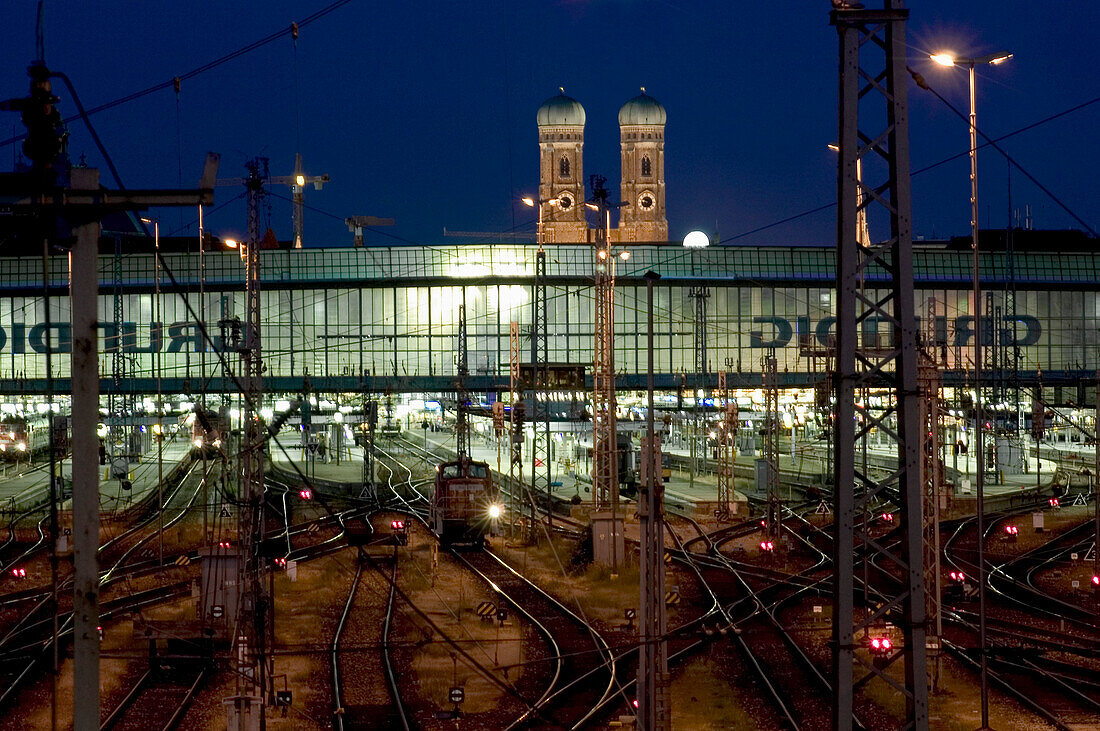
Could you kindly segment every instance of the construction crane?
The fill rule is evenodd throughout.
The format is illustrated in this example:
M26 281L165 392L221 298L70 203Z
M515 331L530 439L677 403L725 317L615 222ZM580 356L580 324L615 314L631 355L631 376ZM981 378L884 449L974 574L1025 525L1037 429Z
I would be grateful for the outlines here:
M317 176L306 175L302 170L302 156L296 153L295 170L292 175L280 176L268 176L266 166L266 159L260 158L265 162L263 181L265 186L278 185L284 185L290 187L292 195L293 211L294 248L302 248L303 228L304 189L309 184L313 184L316 190L320 190L323 184L330 181L330 176L326 174ZM217 186L249 185L249 178L220 178L216 182Z

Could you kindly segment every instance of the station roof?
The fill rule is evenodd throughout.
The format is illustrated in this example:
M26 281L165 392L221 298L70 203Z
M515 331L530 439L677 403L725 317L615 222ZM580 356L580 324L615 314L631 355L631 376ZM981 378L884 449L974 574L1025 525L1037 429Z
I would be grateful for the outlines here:
M264 288L297 289L337 286L381 287L392 286L451 286L461 284L529 284L535 275L536 244L494 243L354 248L315 248L265 251L262 270ZM722 245L699 250L668 243L623 245L631 252L630 260L618 262L617 276L626 285L653 270L661 275L659 287L704 283L713 286L782 286L830 288L835 284L835 246L754 246ZM981 255L981 280L986 287L1014 283L1018 289L1045 289L1100 290L1100 242L1086 237L1081 246L1037 246L1020 251L986 250ZM243 288L244 269L236 252L206 252L201 273L197 253L177 250L163 253L167 267L162 289L196 287L201 277L209 289ZM918 242L913 251L914 279L917 288L965 288L971 281L973 263L970 248L955 242ZM548 281L554 285L583 284L594 276L594 255L589 245L560 244L548 246ZM5 257L0 249L0 293L41 293L41 257ZM139 291L153 286L152 252L122 254L123 286ZM101 288L110 292L114 282L114 256L100 256ZM51 264L53 287L67 287L67 259L59 255ZM865 281L872 286L891 279L886 270L869 270Z

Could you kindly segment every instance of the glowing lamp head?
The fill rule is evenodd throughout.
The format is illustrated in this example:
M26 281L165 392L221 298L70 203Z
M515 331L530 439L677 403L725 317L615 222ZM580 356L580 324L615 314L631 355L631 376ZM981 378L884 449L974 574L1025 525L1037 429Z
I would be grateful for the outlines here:
M304 187L306 181L304 175L298 174L295 179L296 185L299 187Z
M203 442L202 438L194 438L193 443L194 447L197 448L201 449L203 446Z
M956 63L954 55L949 53L938 53L930 55L930 59L934 62L942 66L949 67L953 67Z
M523 197L521 200L526 206L531 207L535 207L535 200L531 197Z
M494 520L499 519L502 513L502 509L501 506L496 504L489 505L488 513L490 518Z
M870 644L870 648L872 652L880 654L888 653L892 649L892 644L889 638L881 637L883 638L876 637L871 639Z

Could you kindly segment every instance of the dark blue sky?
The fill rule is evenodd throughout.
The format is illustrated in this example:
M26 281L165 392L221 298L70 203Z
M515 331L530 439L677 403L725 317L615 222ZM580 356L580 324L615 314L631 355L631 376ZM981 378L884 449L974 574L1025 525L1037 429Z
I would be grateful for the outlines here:
M222 153L221 176L240 176L246 159L259 154L271 158L273 175L291 172L299 137L307 171L333 176L322 192L307 191L306 224L306 245L347 245L352 239L341 219L354 214L394 216L398 226L368 236L368 241L442 242L444 230L534 230L533 215L516 199L537 189L536 108L561 85L587 108L585 173L603 173L616 191L619 173L617 111L642 85L668 109L666 167L668 218L673 239L699 226L741 243L818 243L834 241L834 213L829 210L745 236L738 236L834 200L835 158L826 145L837 137L837 43L826 0L749 3L704 0L487 2L353 1L302 29L296 56L290 34L183 83L179 103L170 87L96 115L92 119L128 187L175 187L181 148L184 184L196 182L206 149ZM907 29L911 64L960 110L967 108L966 71L935 67L926 54L945 47L971 56L1007 48L1016 58L980 72L978 87L979 128L998 137L1100 96L1095 54L1100 5L1090 2L913 0ZM46 61L70 76L86 107L93 107L178 76L277 31L328 5L327 0L269 0L263 3L121 1L92 3L46 2ZM1099 102L1004 141L1005 150L1093 228L1100 228ZM968 161L963 157L913 178L915 235L930 238L968 233ZM967 126L930 94L910 85L911 152L914 171L967 149ZM27 90L25 67L34 54L34 1L13 0L0 7L0 24L5 30L0 97L22 96ZM989 148L980 156L982 225L1004 227L1008 216L1006 162ZM1012 206L1031 204L1035 228L1081 227L1018 171L1012 175ZM243 231L244 203L237 201L210 215L209 228L217 234ZM82 123L73 122L70 151L105 169ZM281 239L291 237L290 204L274 197L271 222ZM163 211L166 230L193 220L190 213ZM6 131L22 131L16 114L0 117ZM76 111L65 90L58 90L64 115ZM220 205L239 192L227 188L216 194ZM0 152L9 170L14 146Z

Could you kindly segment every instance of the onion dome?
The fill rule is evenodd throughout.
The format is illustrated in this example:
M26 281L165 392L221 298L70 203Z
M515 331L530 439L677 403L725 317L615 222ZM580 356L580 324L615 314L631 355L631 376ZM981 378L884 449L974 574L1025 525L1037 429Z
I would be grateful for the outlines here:
M618 119L620 126L635 125L662 126L666 124L666 112L663 106L654 98L646 94L644 86L640 95L631 99L623 105L619 112Z
M574 99L564 94L564 89L559 87L560 91L559 95L550 98L539 107L537 114L537 126L584 126L586 118L583 106Z

